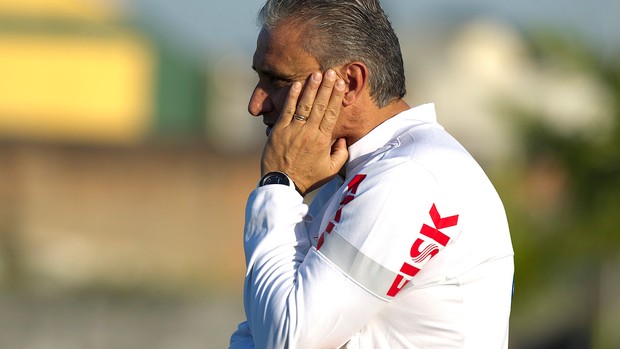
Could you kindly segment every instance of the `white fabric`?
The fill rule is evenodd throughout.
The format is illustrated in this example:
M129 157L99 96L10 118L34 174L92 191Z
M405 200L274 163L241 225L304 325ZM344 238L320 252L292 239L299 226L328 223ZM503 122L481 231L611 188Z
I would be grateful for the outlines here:
M506 348L513 279L513 251L503 206L494 188L474 159L436 122L433 104L427 104L405 111L386 121L350 147L346 179L336 178L324 186L308 208L296 191L282 185L271 185L258 188L252 192L247 203L244 242L247 267L244 292L244 302L247 319L231 337L231 348L476 348Z

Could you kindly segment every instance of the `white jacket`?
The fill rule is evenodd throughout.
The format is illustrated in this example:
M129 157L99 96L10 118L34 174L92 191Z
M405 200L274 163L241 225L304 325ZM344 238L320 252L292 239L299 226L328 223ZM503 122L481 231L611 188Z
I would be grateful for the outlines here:
M434 105L428 104L405 111L386 121L350 147L345 179L338 177L324 186L308 208L295 190L283 185L268 185L252 191L247 204L244 240L247 269L244 291L244 302L247 321L240 324L231 339L231 348L473 348L507 348L513 276L513 251L504 208L494 188L483 171L467 151L436 122Z

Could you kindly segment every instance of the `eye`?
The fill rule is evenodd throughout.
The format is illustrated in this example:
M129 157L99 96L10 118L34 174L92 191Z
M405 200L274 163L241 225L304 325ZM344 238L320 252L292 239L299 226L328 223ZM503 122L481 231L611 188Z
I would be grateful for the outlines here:
M273 78L270 78L270 82L273 86L278 88L282 88L290 86L293 82L286 79L279 78L275 77L271 77Z

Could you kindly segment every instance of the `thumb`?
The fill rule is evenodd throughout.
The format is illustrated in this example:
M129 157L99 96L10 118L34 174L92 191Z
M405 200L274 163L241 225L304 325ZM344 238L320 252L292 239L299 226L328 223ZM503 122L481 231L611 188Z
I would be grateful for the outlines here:
M344 165L348 158L348 151L345 138L338 138L332 147L331 156L332 162L335 167L339 169Z

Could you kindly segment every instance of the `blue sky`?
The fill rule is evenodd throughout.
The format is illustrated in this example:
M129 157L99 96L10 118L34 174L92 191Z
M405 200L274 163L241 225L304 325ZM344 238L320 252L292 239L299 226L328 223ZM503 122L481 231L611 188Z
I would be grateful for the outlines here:
M428 25L446 25L471 18L484 16L497 18L511 23L520 28L555 28L591 41L593 46L604 51L620 46L620 21L616 20L620 12L620 0L614 0L520 0L382 0L383 5L392 20L397 32L415 30ZM127 7L136 15L170 40L186 46L191 50L208 54L231 50L252 51L257 31L254 21L255 15L262 4L262 0L209 1L201 0L116 0Z

